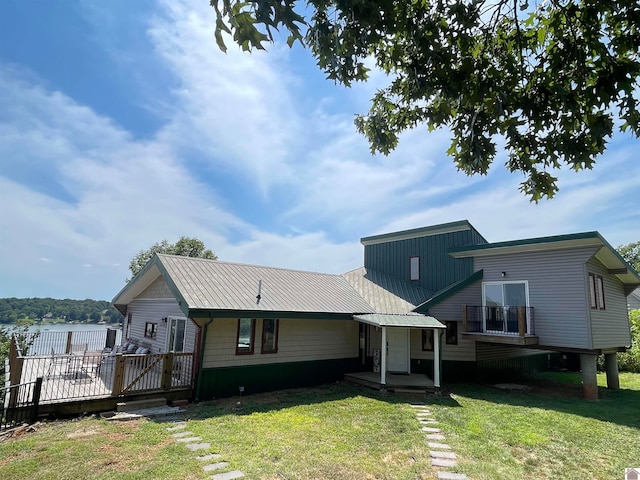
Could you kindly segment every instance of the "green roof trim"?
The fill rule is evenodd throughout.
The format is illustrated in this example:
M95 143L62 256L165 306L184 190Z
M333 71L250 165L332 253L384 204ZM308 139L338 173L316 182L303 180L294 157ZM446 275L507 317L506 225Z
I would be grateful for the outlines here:
M361 244L366 245L381 243L433 235L450 233L458 231L470 230L474 230L478 235L484 239L480 233L472 226L468 220L457 221L418 228L370 236L361 238Z
M585 232L579 233L533 238L482 244L454 247L449 250L450 254L470 253L470 255L452 255L455 256L473 256L473 252L503 248L552 243L561 242L576 241L588 239L595 239L607 243L596 230L592 232Z
M468 277L453 284L437 293L432 297L423 303L417 306L413 311L420 313L425 313L429 308L434 306L470 285L483 278L483 270L478 270Z

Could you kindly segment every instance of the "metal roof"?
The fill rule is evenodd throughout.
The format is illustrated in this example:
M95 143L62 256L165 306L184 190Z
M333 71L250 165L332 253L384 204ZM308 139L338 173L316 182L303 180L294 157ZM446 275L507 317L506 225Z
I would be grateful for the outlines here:
M433 296L421 304L417 306L415 310L420 313L428 310L429 308L434 306L470 285L483 278L483 271L482 269L475 272L468 277L449 286L433 295Z
M403 315L393 314L367 314L363 315L354 315L355 320L377 326L386 327L424 328L445 329L446 326L433 317L416 314Z
M362 267L342 275L364 300L374 308L376 313L405 314L412 311L415 307L428 299L431 295L426 289L403 280Z
M143 270L151 275L154 271L161 273L178 301L183 311L187 312L208 310L321 313L346 314L374 312L373 308L356 292L342 276L261 266L224 262L213 260L180 256L158 254ZM142 271L118 295L114 300L114 304L124 304L136 297L126 293L127 287L135 291L141 289L134 287L136 283L149 284Z
M468 220L452 222L425 227L401 231L371 236L361 238L361 244L368 245L408 239L441 234L450 233L467 230L473 230L481 236Z

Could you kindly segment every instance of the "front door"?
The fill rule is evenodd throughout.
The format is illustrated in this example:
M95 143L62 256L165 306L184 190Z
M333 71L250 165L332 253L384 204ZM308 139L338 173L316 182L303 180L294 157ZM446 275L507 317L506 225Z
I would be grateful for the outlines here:
M409 329L405 328L391 328L387 327L387 371L401 373L409 373Z

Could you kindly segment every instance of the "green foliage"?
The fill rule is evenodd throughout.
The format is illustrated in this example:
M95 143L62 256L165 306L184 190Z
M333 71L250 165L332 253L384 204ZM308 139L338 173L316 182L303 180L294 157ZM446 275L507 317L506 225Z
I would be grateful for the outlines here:
M10 345L12 334L16 339L19 347L22 353L25 355L41 332L29 332L27 328L34 323L28 320L18 320L11 331L6 328L0 328L0 388L4 385L5 377L5 361L9 355Z
M618 253L638 272L640 272L640 241L622 245L617 248Z
M272 29L288 29L290 46L297 40L309 48L328 78L346 85L367 79L366 58L373 58L377 67L387 74L391 83L374 96L368 114L356 117L356 127L369 140L371 151L387 154L397 146L401 132L423 124L431 130L442 127L450 128L453 136L449 152L458 168L467 174L486 174L497 153L497 143L502 140L508 155L506 169L524 174L520 189L534 201L553 197L557 190L557 178L550 172L566 166L577 171L590 168L604 151L616 119L620 119L620 130L640 134L638 95L640 24L635 0L610 1L579 0L540 2L530 5L528 0L470 1L313 0L303 3L286 0L210 0L217 15L215 34L220 49L226 50L222 33L228 33L243 50L264 49L264 44L273 40Z
M631 326L632 344L632 348L626 352L618 354L618 364L621 371L640 373L640 309L630 311L630 315L629 315Z
M82 300L43 298L13 298L0 298L0 324L14 324L22 319L35 320L45 319L49 321L90 321L96 323L101 320L111 323L117 323L122 321L123 317L108 301L101 301L88 299Z
M138 274L153 257L157 253L203 258L216 260L218 257L210 250L205 248L204 243L196 238L182 236L175 244L169 243L166 239L152 245L149 249L140 251L131 261L129 267L133 277Z

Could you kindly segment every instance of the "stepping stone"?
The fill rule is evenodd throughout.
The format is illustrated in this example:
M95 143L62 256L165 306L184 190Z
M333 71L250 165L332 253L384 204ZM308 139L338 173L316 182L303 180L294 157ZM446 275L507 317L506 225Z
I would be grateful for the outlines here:
M439 467L455 467L457 466L457 462L455 460L443 459L435 458L431 460L432 466Z
M442 451L430 451L430 455L432 458L436 458L453 460L457 459L457 458L456 454L452 452Z
M185 437L183 438L177 438L176 440L177 442L186 443L196 442L202 439L200 438L202 437Z
M181 423L169 428L168 426L167 431L172 432L184 429L186 428L186 423Z
M425 412L420 412L416 413L416 417L420 418L429 417L433 414L429 411L423 411Z
M429 433L441 433L441 431L439 428L433 427L423 427L422 426L421 431Z
M191 444L187 444L186 447L193 451L201 450L210 448L210 443L193 443Z
M203 471L208 472L221 469L226 467L230 464L228 462L222 461L223 462L218 462L216 463L203 466Z
M451 448L448 444L433 442L428 442L428 447L432 449L450 450Z
M410 404L408 405L412 408L424 408L427 406L424 404Z
M426 437L429 440L445 440L445 436L441 434L437 434L427 434Z
M221 456L220 454L212 453L213 454L209 454L196 457L196 460L201 461L207 461L221 458Z
M418 419L419 423L424 424L437 424L438 422L437 420L433 419Z
M234 480L239 478L243 478L245 476L242 472L238 470L233 470L235 471L231 471L217 474L211 476L210 478L213 480Z
M438 479L441 480L468 480L468 477L464 474L441 471L439 472L438 473Z
M185 431L181 432L172 434L172 437L175 438L179 438L183 437L192 436L193 434L193 432L188 431Z

